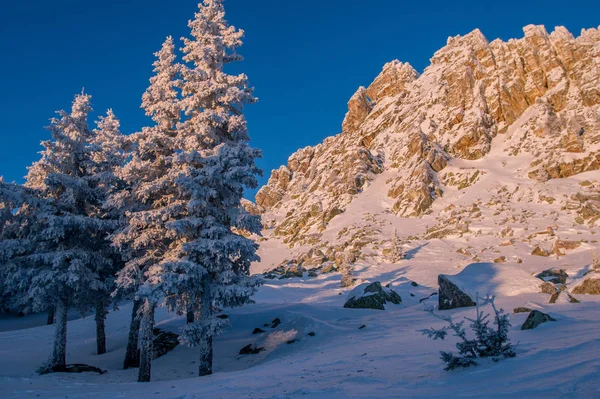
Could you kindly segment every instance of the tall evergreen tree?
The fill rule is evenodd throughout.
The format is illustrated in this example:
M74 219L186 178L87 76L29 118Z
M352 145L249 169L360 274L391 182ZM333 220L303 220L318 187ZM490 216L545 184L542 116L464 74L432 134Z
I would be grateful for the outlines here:
M159 272L161 289L168 294L167 299L170 306L183 309L190 302L195 306L195 321L184 328L182 338L187 344L200 348L199 375L212 374L212 337L224 327L223 321L215 316L215 309L247 304L263 280L250 276L250 263L259 259L256 253L257 245L250 239L238 234L239 229L260 235L261 227L260 217L249 214L241 205L244 189L257 187L257 176L262 173L255 163L261 152L250 147L246 121L243 112L244 105L254 103L253 89L249 87L246 75L228 75L223 69L225 65L243 59L235 51L242 43L243 32L226 23L222 0L205 0L189 25L192 38L184 38L184 60L188 63L182 68L182 107L185 113L184 120L178 125L177 152L174 158L174 168L180 171L176 183L185 200L186 216L168 225L178 239L173 261L164 264Z
M94 134L88 127L87 118L91 110L90 96L82 94L75 97L70 115L63 111L59 111L60 119L54 118L48 128L53 139L42 142L43 147L42 158L29 168L26 186L39 192L42 198L52 203L51 209L36 217L36 228L28 235L33 252L26 258L26 266L20 267L20 273L30 276L27 294L34 310L46 310L49 304L53 304L56 314L56 327L53 352L44 370L49 371L66 366L67 322L67 311L71 306L82 310L90 307L92 298L105 295L106 287L102 279L104 271L113 267L111 256L105 251L108 246L107 235L110 231L110 224L100 217L102 204L105 194L94 158L94 152L99 151L94 144Z
M133 147L130 160L118 174L128 188L114 194L109 204L125 214L126 224L113 237L113 242L125 255L127 262L117 277L117 296L134 298L134 306L130 328L129 340L124 363L125 368L139 365L139 382L150 381L151 371L154 313L155 307L163 302L164 294L153 286L158 265L170 258L177 238L167 226L168 222L181 218L185 211L184 202L179 199L179 190L175 182L177 172L173 170L173 159L175 152L176 126L180 114L176 86L179 68L174 64L175 58L173 41L169 36L157 54L154 69L155 75L150 80L150 85L143 97L142 107L155 123L153 127L147 127L132 137ZM141 324L140 359L136 358Z
M101 198L99 200L95 216L105 221L110 233L114 232L119 225L121 215L107 204L110 195L124 189L124 185L117 175L119 168L123 166L128 156L128 141L120 131L120 122L110 108L105 117L99 117L94 130L91 145L92 168L89 172L96 177L96 183L100 191ZM115 274L124 267L122 256L112 247L109 239L103 237L98 243L98 249L111 259L111 265L99 271L100 281L104 286L102 290L94 293L91 302L95 309L97 345L97 353L102 354L106 353L105 319L107 314L107 308L111 301L111 295L115 288Z

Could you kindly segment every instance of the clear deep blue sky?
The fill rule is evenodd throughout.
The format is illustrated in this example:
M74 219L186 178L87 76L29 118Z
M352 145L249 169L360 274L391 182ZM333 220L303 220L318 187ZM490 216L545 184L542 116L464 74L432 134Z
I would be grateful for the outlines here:
M447 37L466 33L479 27L488 39L522 37L522 26L532 23L545 25L550 32L557 25L563 25L576 35L583 29L600 25L600 1L482 1L320 0L226 0L225 5L229 22L246 30L245 45L240 51L246 58L230 71L247 73L260 101L246 109L253 145L263 149L264 157L260 163L265 171L264 183L273 169L286 162L289 155L299 148L319 143L323 138L339 132L349 98L360 85L367 85L377 76L385 62L395 59L409 62L420 72L426 67L432 54L446 43ZM49 136L44 129L56 109L69 108L73 97L83 87L92 95L96 116L111 107L121 120L123 133L131 133L150 123L138 106L151 74L153 55L168 34L178 38L188 33L187 22L196 10L198 0L114 0L94 1L72 0L0 0L0 173L6 180L22 182L28 165L38 158L39 142Z

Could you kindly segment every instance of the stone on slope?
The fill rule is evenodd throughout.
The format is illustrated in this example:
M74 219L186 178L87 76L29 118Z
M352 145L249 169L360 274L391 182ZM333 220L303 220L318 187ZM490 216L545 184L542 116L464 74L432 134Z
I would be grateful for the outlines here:
M344 304L344 308L359 308L370 309L385 310L384 305L389 302L395 304L400 304L402 301L401 297L393 290L387 287L382 287L381 282L376 282L372 283L364 283L352 290L348 297L348 301Z
M591 273L587 274L583 281L577 284L571 291L574 294L600 295L600 273L594 272L596 273Z
M547 314L533 309L529 315L524 324L522 325L521 330L528 330L533 329L546 322L551 321L557 321Z
M565 284L568 277L568 275L565 270L562 269L552 268L539 273L536 277L544 281L553 283L554 284Z
M467 266L459 273L455 275L438 275L439 293L439 309L444 310L462 307L475 306L476 299L495 295L501 297L539 292L540 280L526 273L519 265L508 263L489 263L473 263Z
M455 284L449 280L447 276L443 275L439 275L438 278L439 292L438 301L440 310L445 310L464 307L476 306L476 304L470 296L465 293Z
M534 249L531 253L531 255L537 256L548 257L550 256L549 252L542 248L538 246L534 248Z

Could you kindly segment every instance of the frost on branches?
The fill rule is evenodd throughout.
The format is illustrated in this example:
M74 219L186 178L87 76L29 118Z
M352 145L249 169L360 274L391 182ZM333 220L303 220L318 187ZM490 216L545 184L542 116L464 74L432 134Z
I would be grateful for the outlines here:
M402 241L398 235L396 230L394 230L394 235L392 239L392 244L390 250L389 256L389 260L393 263L397 263L404 259L406 255L402 247Z
M154 65L155 76L150 80L151 84L143 96L142 107L155 123L153 127L147 127L131 137L133 145L129 162L118 172L128 189L115 192L109 200L109 205L125 216L124 224L112 237L113 244L117 247L126 259L126 265L118 272L116 298L135 299L124 366L125 368L138 366L138 340L141 325L142 340L140 345L141 359L138 381L150 381L152 353L152 333L155 307L164 301L165 293L160 290L162 264L177 259L178 236L166 225L186 215L186 201L175 182L182 171L174 165L173 160L176 153L177 123L179 119L179 105L175 88L178 69L172 64L175 59L172 39L168 38L156 55L157 59Z
M104 165L98 162L98 158L108 158L108 154L101 154L103 146L88 127L87 118L91 110L90 96L82 94L75 97L71 113L59 111L60 118L53 118L48 128L53 139L42 142L43 147L42 158L30 167L27 177L26 187L39 193L40 197L52 205L47 209L34 209L35 224L28 235L31 251L16 270L13 278L26 278L28 285L23 300L28 302L34 311L43 311L53 307L56 315L56 330L53 354L42 372L64 367L66 363L66 343L67 311L70 306L83 311L95 306L104 315L112 285L112 276L115 270L115 255L107 238L113 226L112 222L104 217L103 205L106 198L106 187L109 177Z
M475 339L469 339L464 326L465 320L455 323L450 316L435 316L450 324L442 329L429 329L419 330L423 334L435 340L439 339L444 340L450 330L460 341L456 344L458 354L442 351L441 358L446 365L445 371L477 365L476 358L492 357L496 361L500 358L510 358L516 356L515 348L510 341L508 334L511 325L507 314L501 309L497 309L494 297L485 300L483 305L490 303L494 313L493 326L490 326L489 314L484 314L479 307L479 300L477 300L476 319L465 318L471 322L470 326L475 335Z
M177 128L177 154L174 160L175 169L182 171L175 182L186 197L186 217L168 225L180 242L175 260L164 264L161 283L165 292L179 295L168 299L169 305L184 311L186 305L182 300L191 301L195 312L194 322L183 328L182 341L201 349L199 375L212 374L212 336L223 328L223 320L216 318L214 310L248 303L262 281L257 277L250 277L250 263L258 260L257 245L250 239L234 232L241 230L260 235L261 227L260 217L249 214L241 205L244 189L257 187L257 177L261 172L254 162L262 153L250 147L246 122L243 112L244 105L254 103L253 89L249 88L246 75L229 75L222 70L226 64L243 59L235 51L242 43L243 31L227 25L222 0L206 0L190 24L192 39L184 38L183 57L186 64L181 67L182 110L186 114Z

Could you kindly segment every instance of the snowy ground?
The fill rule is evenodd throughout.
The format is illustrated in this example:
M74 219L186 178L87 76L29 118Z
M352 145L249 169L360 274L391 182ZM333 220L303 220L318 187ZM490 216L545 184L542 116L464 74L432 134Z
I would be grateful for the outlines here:
M600 397L598 374L600 370L600 298L581 296L582 304L547 304L548 295L517 292L528 281L515 283L499 278L497 283L486 281L486 287L504 295L497 300L507 311L517 306L526 306L547 312L558 320L533 330L519 331L527 314L512 315L512 340L518 343L518 357L497 363L485 362L477 367L461 371L444 372L437 351L452 349L453 341L431 341L415 330L444 324L423 310L435 303L435 298L420 305L418 300L435 291L426 275L434 276L433 267L426 273L417 266L400 268L382 265L362 272L365 279L374 274L384 283L391 282L403 299L403 305L390 305L386 311L342 309L348 290L339 289L339 275L330 274L311 279L295 279L274 281L263 287L256 299L257 303L242 309L228 310L233 327L216 340L215 375L196 379L196 351L182 346L153 363L153 383L136 384L136 370L120 370L126 342L130 305L126 305L108 316L108 354L95 356L94 322L92 317L69 322L69 341L68 362L91 364L108 370L107 374L61 374L38 376L33 372L47 357L51 350L52 326L44 326L0 333L0 388L3 398L276 398L311 397L341 398L456 397ZM156 318L160 327L175 331L185 322L182 318L160 311ZM258 355L239 355L238 350L249 343L264 346L267 350ZM431 256L437 249L431 244L414 257L414 265ZM458 317L473 315L473 308L443 312ZM262 326L279 316L283 323L276 330ZM264 327L268 333L252 336L254 327ZM4 330L12 321L3 318L0 323ZM423 283L413 288L408 279ZM514 268L518 265L506 264L498 267ZM298 338L292 345L286 342Z

